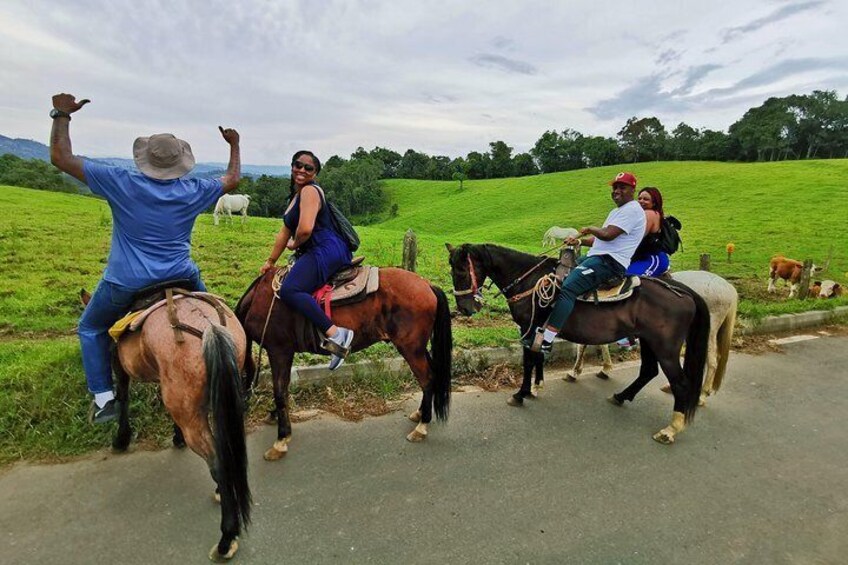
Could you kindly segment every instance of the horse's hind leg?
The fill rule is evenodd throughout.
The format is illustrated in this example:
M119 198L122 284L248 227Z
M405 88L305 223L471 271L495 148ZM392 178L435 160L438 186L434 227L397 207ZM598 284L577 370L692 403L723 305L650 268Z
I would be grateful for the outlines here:
M431 373L425 341L418 345L395 343L398 350L408 364L422 389L422 401L417 411L409 415L409 419L418 424L407 436L407 440L413 442L420 442L426 439L429 425L432 419L433 407L433 398Z
M688 385L685 381L678 354L670 354L664 357L659 357L659 362L669 381L674 399L674 404L672 420L669 425L653 435L653 439L664 444L674 443L676 436L685 429L685 412L686 404L685 399L689 397Z
M175 423L173 425L173 430L172 443L175 448L182 449L186 447L186 441L184 437L183 433L180 427Z
M608 398L609 402L618 406L622 406L625 401L632 401L638 393L646 385L659 374L659 368L657 358L652 348L643 339L641 349L641 363L639 375L626 389L619 393L614 394Z
M596 372L596 377L604 380L608 380L613 369L609 346L608 344L604 344L599 346L602 356L602 368L597 374Z
M582 344L578 344L577 349L575 363L571 370L566 374L565 381L574 383L581 374L583 369L586 345Z
M291 375L291 371L293 360L293 352L274 350L273 352L269 351L269 356L272 372L275 412L278 429L277 441L263 454L266 461L277 461L287 454L291 433L291 425L288 408L288 392Z
M116 400L119 410L119 427L112 444L113 450L120 452L126 451L131 441L132 431L129 421L128 402L129 404L129 376L124 370L116 356L113 356L112 366L114 374L116 378Z

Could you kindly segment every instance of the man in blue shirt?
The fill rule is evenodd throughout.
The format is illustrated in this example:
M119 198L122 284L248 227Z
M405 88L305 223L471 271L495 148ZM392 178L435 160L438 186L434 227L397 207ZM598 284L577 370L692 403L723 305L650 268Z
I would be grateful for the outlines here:
M59 169L87 184L92 192L106 199L112 212L113 226L110 252L106 268L79 322L78 332L88 387L94 398L93 422L101 423L113 420L117 415L112 383L109 328L128 312L133 298L138 290L167 280L186 279L191 281L192 290L206 291L197 266L190 258L191 233L197 216L215 203L221 195L238 187L240 176L239 134L235 130L218 127L224 139L231 147L227 172L219 179L184 178L196 164L189 144L170 134L160 134L136 139L133 148L134 160L140 172L100 164L73 156L69 134L70 116L90 100L76 101L72 94L59 94L53 97L53 109L50 113L53 123L50 142L51 162Z

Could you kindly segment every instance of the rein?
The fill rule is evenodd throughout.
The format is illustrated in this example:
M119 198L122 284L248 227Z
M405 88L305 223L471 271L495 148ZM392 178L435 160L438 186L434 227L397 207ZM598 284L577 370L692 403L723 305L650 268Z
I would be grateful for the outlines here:
M272 291L272 298L263 328L259 343L259 349L256 360L255 375L251 387L251 393L255 392L259 379L261 368L262 355L264 339L270 319L274 304L277 298L277 294L282 284L282 280L287 272L289 267L278 268L275 273L271 283Z
M547 261L547 256L540 261L523 274L495 294L495 298L503 293L505 297L507 292L541 266ZM517 301L533 293L535 290L530 290L511 297L507 297L508 301L513 302ZM543 251L540 255L544 256L549 254L553 251L557 251L566 246L565 241L562 244Z

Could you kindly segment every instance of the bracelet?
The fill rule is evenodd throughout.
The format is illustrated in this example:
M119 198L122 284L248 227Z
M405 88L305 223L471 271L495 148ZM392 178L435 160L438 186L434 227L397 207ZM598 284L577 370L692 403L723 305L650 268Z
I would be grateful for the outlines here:
M266 259L266 262L268 262L272 264L272 265L276 263L277 260L270 257Z

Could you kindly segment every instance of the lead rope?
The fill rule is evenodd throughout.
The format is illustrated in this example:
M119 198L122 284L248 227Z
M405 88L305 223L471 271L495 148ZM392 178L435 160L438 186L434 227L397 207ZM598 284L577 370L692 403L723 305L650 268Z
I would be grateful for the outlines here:
M261 368L262 354L265 334L269 323L274 304L277 298L277 293L281 287L282 280L288 269L287 267L284 268L278 268L275 273L271 283L272 291L272 298L263 328L259 344L259 349L256 360L255 369L256 373L251 386L251 396L255 392L259 379Z
M549 274L540 278L536 283L532 292L532 297L531 320L527 330L521 335L520 339L524 339L535 326L536 306L537 300L541 309L545 309L552 303L556 295L556 283L554 274Z

